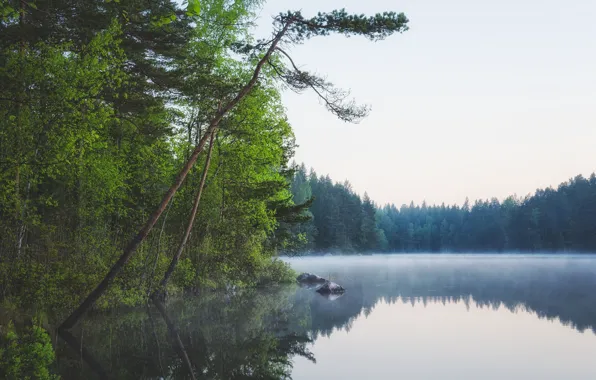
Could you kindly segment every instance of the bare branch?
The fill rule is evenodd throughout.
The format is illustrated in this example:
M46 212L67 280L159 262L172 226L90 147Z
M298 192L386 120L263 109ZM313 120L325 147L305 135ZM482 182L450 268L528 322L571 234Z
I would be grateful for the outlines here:
M311 88L325 104L326 108L340 119L347 122L357 122L368 115L369 109L367 106L359 106L352 100L347 100L350 95L348 91L344 91L336 88L330 83L321 78L299 69L289 54L277 46L276 50L283 54L288 60L293 68L293 72L287 72L282 76L286 84L291 88L299 92L307 88Z

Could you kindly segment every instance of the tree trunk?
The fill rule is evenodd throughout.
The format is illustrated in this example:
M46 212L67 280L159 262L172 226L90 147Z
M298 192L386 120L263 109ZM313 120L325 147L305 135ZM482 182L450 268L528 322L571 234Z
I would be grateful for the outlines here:
M282 30L274 37L269 48L263 57L258 62L251 78L244 86L236 96L221 109L211 121L208 128L189 158L179 173L174 183L166 193L159 205L135 237L129 243L125 248L123 253L103 279L81 304L78 308L73 311L65 321L61 324L59 328L64 329L69 329L73 327L83 315L97 300L106 290L111 282L122 269L135 252L138 247L145 239L165 209L167 205L182 184L191 168L193 167L207 140L211 134L218 126L223 117L231 110L251 91L258 81L261 70L264 64L268 61L280 40L285 35L290 25L290 21L284 25Z
M26 4L25 0L19 1L19 22L20 32L19 55L21 65L19 71L21 84L22 86L19 90L17 106L17 131L16 135L17 161L15 177L15 212L17 224L16 235L16 256L20 257L25 228L24 214L20 192L21 176L21 160L22 146L21 142L23 131L23 108L26 96L25 90L26 86L23 72L25 63L24 61L26 45L25 36L25 10Z
M153 278L155 274L158 263L161 250L161 240L166 223L169 210L171 209L173 203L173 199L169 204L169 206L168 211L166 211L158 239L156 257L154 262L152 271L150 275L150 281L148 289L147 296L149 298L151 294L153 286Z
M193 227L202 194L207 176L214 144L214 138L216 133L216 129L211 133L210 144L203 172L201 178L199 187L193 206L187 227L179 245L178 249L171 262L159 286L153 294L153 297L165 295L166 286L176 266L186 244Z
M190 360L182 342L179 335L178 331L173 323L168 316L166 312L165 308L162 303L154 299L154 303L160 313L164 319L166 323L168 329L176 346L178 352L189 373L192 380L196 380L196 378Z
M78 352L83 360L87 363L90 368L98 375L100 379L109 379L110 377L100 364L86 348L82 346L82 342L76 339L70 332L63 330L58 330L57 332L60 337L71 347L74 352Z

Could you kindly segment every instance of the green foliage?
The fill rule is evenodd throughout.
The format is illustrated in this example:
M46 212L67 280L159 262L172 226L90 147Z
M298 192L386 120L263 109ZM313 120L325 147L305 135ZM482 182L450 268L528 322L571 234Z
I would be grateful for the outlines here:
M55 354L48 333L34 320L32 325L19 332L17 332L12 321L0 331L0 378L8 380L27 380L32 379L47 380L60 379L57 375L53 374L52 368L55 360Z
M171 13L152 17L151 25L157 28L163 27L172 23L177 20L177 15L175 11ZM199 16L201 11L201 4L199 0L186 0L182 5L186 5L186 10L184 13L185 15L190 17L195 16Z
M313 88L325 99L327 108L344 120L353 121L365 114L364 109L343 101L346 94L314 75L302 75L291 68L289 55L279 47L289 42L331 32L377 39L405 30L406 18L391 12L368 18L338 11L305 20L299 13L276 18L276 25L288 23L276 49L270 43L254 42L249 30L261 0L189 0L183 3L170 0L93 1L49 0L1 0L0 5L0 186L0 294L19 307L37 306L54 308L60 313L77 305L102 279L157 206L191 153L220 111L248 83L255 84L221 120L195 225L173 276L172 291L206 287L247 286L288 281L293 275L287 266L273 259L280 252L295 252L312 240L313 232L306 227L312 217L307 210L313 199L304 192L302 200L292 199L289 162L295 149L294 134L287 120L279 92L284 84L296 89ZM153 229L95 305L102 309L118 303L132 305L144 302L165 271L184 231L206 159L201 156ZM256 83L252 80L257 62L262 63ZM261 61L268 45L272 50L268 62ZM365 229L362 236L376 233Z
M12 5L11 7L11 2L7 0L1 0L0 3L0 15L1 19L8 20L12 18L18 17L18 12Z
M199 0L188 0L187 3L187 15L200 15L201 5Z
M326 13L319 12L315 17L309 19L305 19L300 12L289 12L280 14L278 18L280 22L293 21L291 28L295 35L295 41L299 42L317 36L325 36L331 33L338 33L348 36L361 35L372 40L378 40L383 39L396 32L400 33L408 30L407 24L409 21L403 13L389 12L379 13L373 16L367 16L363 14L349 14L345 9L341 9Z
M334 184L329 177L318 176L313 172L307 175L305 166L301 165L295 172L292 186L295 200L302 200L307 195L312 197L304 204L310 207L310 212L303 211L309 218L291 229L299 236L306 240L303 250L314 251L369 252L380 250L386 244L384 236L377 226L376 207L366 194L363 199L352 191L350 183ZM300 247L285 253L294 254L300 252Z
M185 258L178 262L175 273L174 283L181 288L189 288L194 285L195 273L195 268L190 258Z
M166 0L158 5L142 0L131 2L108 2L101 11L94 2L78 2L70 15L62 2L36 2L41 13L30 10L25 20L31 27L31 34L23 35L16 21L7 17L0 22L2 56L0 98L0 243L0 281L3 294L22 306L34 304L65 310L74 306L102 277L118 256L121 248L140 225L168 187L187 152L204 129L219 100L234 93L252 72L252 63L229 55L232 42L248 37L247 30L256 2L191 1L186 5L196 25L194 29L187 28L186 15ZM275 250L264 244L278 222L269 204L288 197L288 183L282 173L293 143L292 131L285 119L277 87L267 78L223 122L197 225L174 277L174 288L231 284L254 285L262 270L274 282L283 277L283 271L273 265L270 273L268 263ZM98 304L102 308L116 303L133 304L142 302L163 273L185 223L198 182L199 172L195 173L174 200L159 230L153 233ZM172 9L180 16L157 29L151 18L170 17ZM95 22L91 24L73 18L80 11ZM65 12L60 20L50 22L56 12ZM70 42L60 42L67 28Z
M494 198L486 201L477 200L471 207L468 200L461 206L428 206L425 202L421 205L403 205L399 208L392 204L377 208L365 194L363 199L353 193L349 183L333 184L329 177L319 177L313 172L307 182L306 169L303 164L295 174L292 187L295 199L303 199L304 194L312 194L316 198L310 209L314 220L301 227L311 229L307 235L308 243L299 251L338 251L347 253L362 252L492 252L516 251L531 252L543 251L552 252L596 252L595 228L592 221L596 213L596 174L588 179L578 176L560 185L556 188L538 189L534 195L522 198L510 197L501 202Z
M289 264L278 259L274 259L270 260L266 260L263 264L258 277L257 284L263 286L261 285L266 285L286 283L290 284L295 282L296 280L297 273L291 269Z

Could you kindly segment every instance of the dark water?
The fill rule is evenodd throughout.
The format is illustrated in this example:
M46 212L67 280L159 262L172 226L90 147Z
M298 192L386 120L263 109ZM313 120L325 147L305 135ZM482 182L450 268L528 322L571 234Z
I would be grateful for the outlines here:
M218 293L170 302L162 313L156 306L88 317L73 335L69 345L58 339L58 363L62 376L67 379L108 377L118 379L190 379L190 369L197 379L489 379L596 379L596 256L493 256L451 255L429 256L379 255L375 256L304 258L288 260L296 270L313 272L338 282L348 290L344 296L330 301L311 290L290 286L228 294Z

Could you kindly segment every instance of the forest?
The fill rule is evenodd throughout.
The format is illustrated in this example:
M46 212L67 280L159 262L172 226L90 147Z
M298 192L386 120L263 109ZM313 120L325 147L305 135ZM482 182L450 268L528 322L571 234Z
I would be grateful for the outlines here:
M365 193L362 198L353 190L349 182L336 183L328 176L319 176L313 169L309 171L303 164L297 168L292 183L292 192L297 203L309 200L313 203L307 213L311 220L303 224L291 227L294 234L301 236L303 244L300 248L287 254L342 252L347 253L382 252L596 252L596 175L592 174L588 179L580 175L562 183L556 188L537 189L534 194L523 197L511 196L502 201L495 198L488 200L476 200L472 205L467 197L463 205L416 205L412 203L398 207L392 204L383 206L376 205Z
M292 280L295 276L287 265L276 259L279 253L302 242L282 229L307 220L303 210L311 204L294 201L290 189L294 169L290 163L296 143L281 100L282 90L313 91L328 111L344 122L357 122L368 114L369 106L357 104L348 93L319 75L300 69L290 47L332 34L358 36L374 42L407 30L408 20L403 13L388 11L371 15L351 14L342 9L305 16L299 11L287 11L271 18L270 35L259 39L252 34L261 0L104 0L29 0L0 0L0 250L0 299L16 307L46 307L63 317L73 310L60 328L71 329L86 311L110 306L143 304L150 296L162 299L169 294L211 288L249 287Z
M324 9L310 16L291 9L268 18L270 34L262 37L252 34L263 0L0 0L0 379L84 377L88 372L121 371L115 378L181 378L188 372L219 378L289 378L294 355L316 361L307 346L314 337L342 324L377 301L371 298L335 315L315 315L323 299L275 286L295 282L296 273L279 256L316 253L545 251L562 252L596 252L596 176L579 177L523 198L468 202L461 206L379 206L366 195L359 196L347 182L340 184L292 162L297 143L282 100L283 91L312 92L324 109L343 122L358 123L371 109L318 73L304 70L291 48L334 34L377 42L408 30L409 18L393 10L367 15ZM109 365L114 356L125 365Z
M226 100L247 77L252 63L232 60L230 49L244 37L252 2L201 2L200 24L197 16L180 11L172 1L138 1L123 2L69 1L2 2L0 94L0 283L3 295L19 303L47 302L53 307L71 308L98 283L119 256L122 249L152 212L176 176L178 169L207 132L207 124L221 102ZM220 131L210 143L211 163L203 156L168 205L154 233L149 235L100 302L136 304L155 288L176 249L188 219L205 167L208 171L197 222L174 275L175 285L189 287L223 280L249 284L267 267L266 236L276 223L268 203L288 199L284 175L294 142L292 131L283 114L278 91L271 80L261 82L222 123Z
M48 335L57 332L67 342L77 338L70 334L88 312L106 312L119 307L146 306L150 300L159 311L168 300L210 291L247 289L296 281L294 271L278 257L280 252L303 242L287 232L287 227L309 220L304 211L311 202L295 203L290 190L294 168L289 163L295 151L295 138L281 99L282 91L313 91L324 108L343 122L356 123L367 115L370 107L355 103L349 92L333 85L324 76L301 69L290 48L327 35L355 36L375 42L407 30L408 18L402 13L350 14L345 9L325 10L308 16L288 9L268 19L270 34L263 37L253 35L262 0L0 0L0 379L53 378L54 348ZM288 350L300 349L298 340L289 340Z

